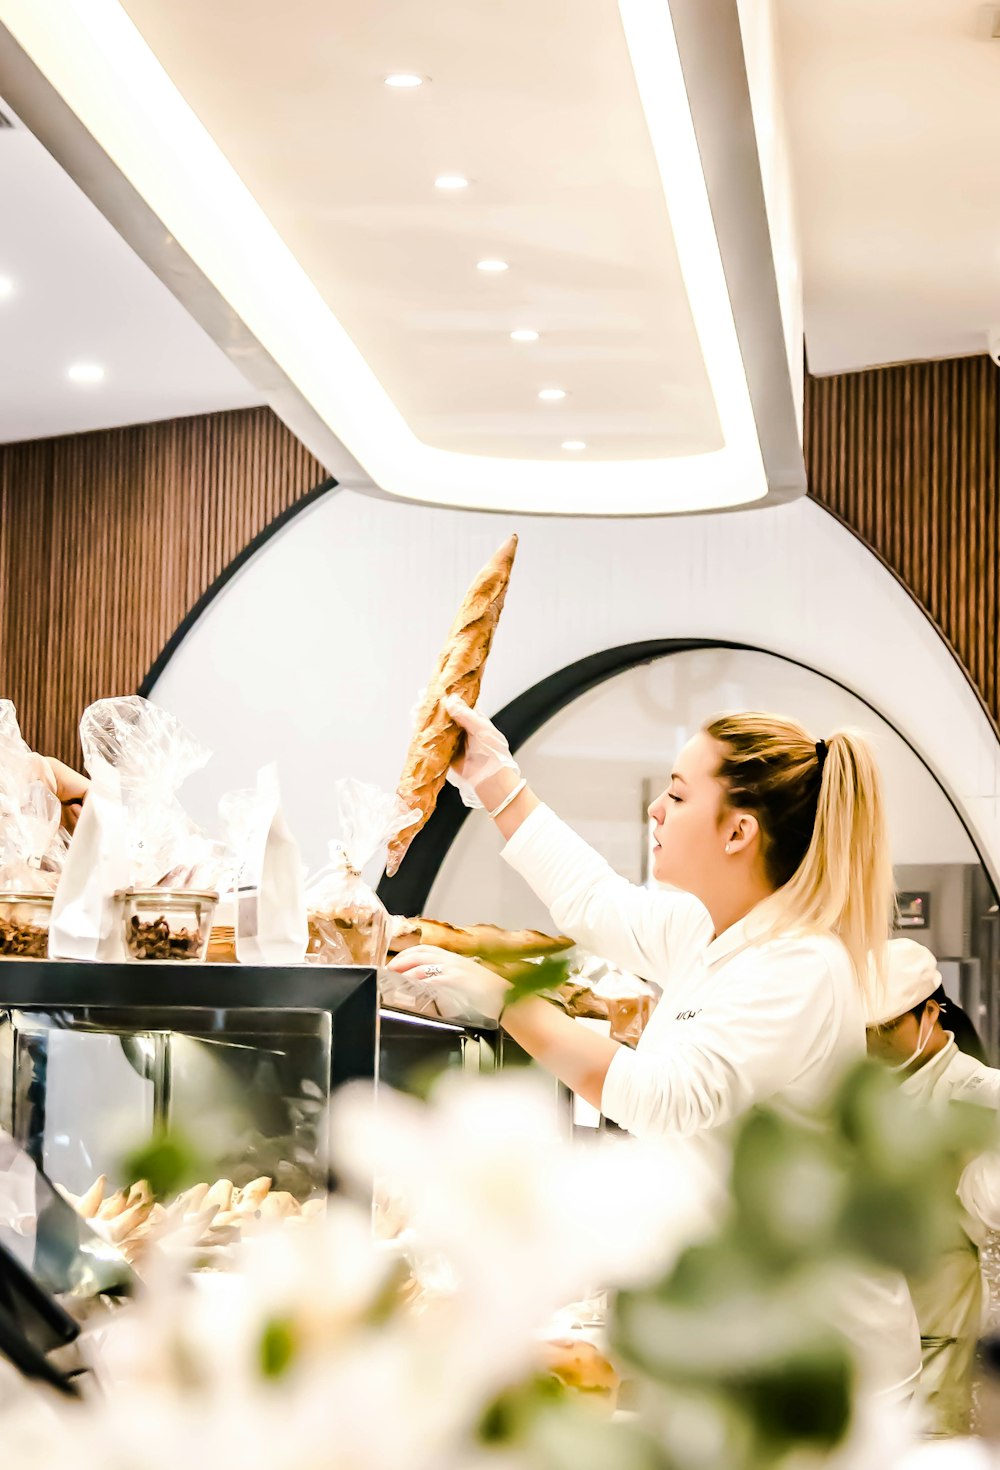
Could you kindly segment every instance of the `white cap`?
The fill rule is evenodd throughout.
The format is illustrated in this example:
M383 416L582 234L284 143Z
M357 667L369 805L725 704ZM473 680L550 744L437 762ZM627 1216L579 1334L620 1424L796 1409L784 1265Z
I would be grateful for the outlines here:
M907 937L888 941L886 952L886 979L882 994L873 999L867 1025L880 1026L898 1018L930 998L942 983L935 957L926 947Z

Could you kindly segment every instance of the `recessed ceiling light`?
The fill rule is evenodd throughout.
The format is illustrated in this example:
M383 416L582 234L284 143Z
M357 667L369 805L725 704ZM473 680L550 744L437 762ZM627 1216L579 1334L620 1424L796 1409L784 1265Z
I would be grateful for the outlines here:
M384 84L389 87L397 89L409 89L418 88L423 85L425 78L417 74L411 73L394 73L387 75L384 79Z
M552 387L543 389L538 394L539 399L543 401L558 401L564 399L567 395L566 390L560 388Z
M105 375L105 370L101 365L89 362L81 362L70 365L67 375L71 381L78 384L91 385L101 382Z
M575 452L584 451L587 447L586 442L578 440L569 440L563 442L561 446L563 450Z
M0 276L0 299L4 299L9 297L13 294L14 288L13 280L5 276Z
M539 335L537 330L526 328L513 330L510 335L512 341L526 343L538 341Z
M435 179L435 187L444 191L460 191L469 187L470 181L467 177L455 174L444 174Z
M502 260L496 259L484 259L477 262L477 269L486 273L498 273L505 272L508 268L508 263Z

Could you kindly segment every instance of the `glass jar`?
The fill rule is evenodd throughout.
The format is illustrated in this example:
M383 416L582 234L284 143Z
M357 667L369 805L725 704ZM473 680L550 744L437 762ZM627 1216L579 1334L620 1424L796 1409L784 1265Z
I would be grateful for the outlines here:
M50 893L0 891L0 956L8 958L45 959L48 953L48 938L54 894Z
M122 890L115 895L121 909L126 959L138 961L205 961L218 897L217 893L158 888Z

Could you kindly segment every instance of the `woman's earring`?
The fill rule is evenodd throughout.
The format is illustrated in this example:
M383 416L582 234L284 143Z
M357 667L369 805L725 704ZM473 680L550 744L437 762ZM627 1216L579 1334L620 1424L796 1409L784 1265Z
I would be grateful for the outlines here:
M732 847L732 843L727 843L725 847L725 851L727 854L731 853Z

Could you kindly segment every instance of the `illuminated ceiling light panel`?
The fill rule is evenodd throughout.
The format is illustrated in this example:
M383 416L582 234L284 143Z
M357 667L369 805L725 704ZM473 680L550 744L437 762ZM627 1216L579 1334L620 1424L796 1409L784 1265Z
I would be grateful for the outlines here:
M67 371L67 376L71 382L81 385L95 385L103 381L105 374L104 368L99 364L92 362L79 362L71 365Z
M405 499L496 510L631 515L695 512L789 498L805 492L800 443L782 439L783 461L769 483L752 382L736 327L738 276L727 278L678 44L679 26L696 24L697 0L619 0L621 22L670 218L679 265L721 430L722 448L668 458L575 461L494 457L433 447L417 437L356 345L116 0L0 0L0 23L36 66L295 390L322 428L348 450L378 488Z

